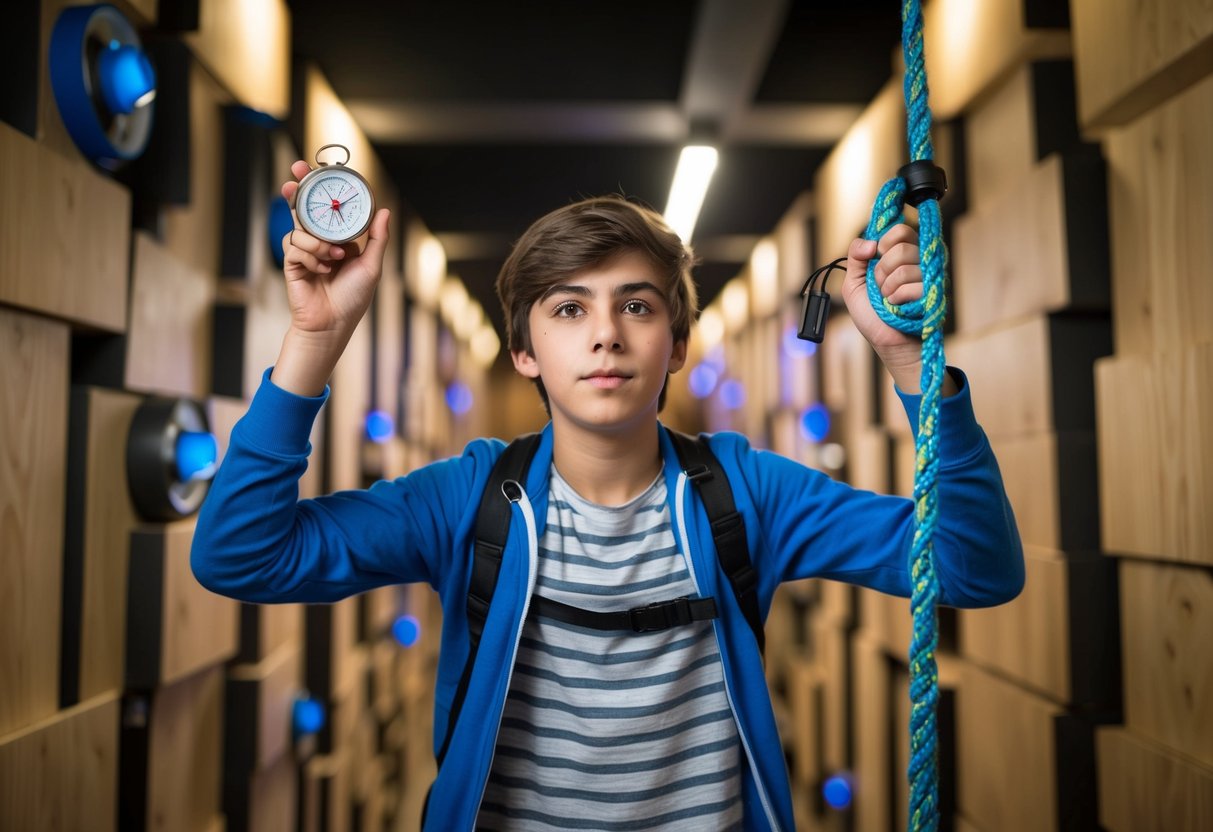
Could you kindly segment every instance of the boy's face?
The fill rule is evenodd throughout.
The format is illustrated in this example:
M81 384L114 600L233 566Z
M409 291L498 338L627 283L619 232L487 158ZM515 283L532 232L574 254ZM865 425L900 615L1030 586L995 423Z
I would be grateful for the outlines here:
M668 307L659 286L663 281L649 261L639 253L629 252L615 258L603 266L588 269L553 287L533 305L528 316L533 355L520 350L511 352L516 370L525 377L541 379L549 399L554 425L564 422L598 432L626 431L656 420L658 399L668 373L680 370L686 359L686 341L674 342Z

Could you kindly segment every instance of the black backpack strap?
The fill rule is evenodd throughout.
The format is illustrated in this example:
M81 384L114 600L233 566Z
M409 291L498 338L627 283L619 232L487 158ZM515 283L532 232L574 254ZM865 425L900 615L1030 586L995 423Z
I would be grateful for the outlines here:
M715 598L697 598L681 597L620 611L595 611L569 605L535 594L531 599L528 618L547 618L578 626L601 631L630 631L638 633L661 631L690 624L694 622L711 620L717 617Z
M728 579L741 610L754 635L761 654L765 649L765 634L759 609L757 589L757 574L751 564L743 518L736 510L731 488L721 465L705 439L691 437L676 431L668 430L685 473L698 490L708 514L720 564Z
M476 521L473 564L467 599L467 615L469 642L468 657L451 705L445 737L436 758L439 768L447 753L468 688L485 624L497 583L511 521L511 504L522 497L513 490L523 483L541 437L537 432L519 437L509 444L494 466L481 498Z

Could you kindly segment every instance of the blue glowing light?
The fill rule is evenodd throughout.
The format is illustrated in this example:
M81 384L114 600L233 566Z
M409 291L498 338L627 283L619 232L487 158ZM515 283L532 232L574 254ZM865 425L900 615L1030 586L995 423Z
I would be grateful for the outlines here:
M788 326L785 330L782 337L782 346L785 353L790 357L806 357L813 356L816 352L819 345L811 341L804 340L798 337L796 327Z
M702 363L695 366L689 373L688 384L691 394L700 399L710 396L715 389L719 376L717 370L709 364Z
M217 441L212 434L204 432L183 431L177 435L175 450L175 462L178 479L182 482L209 479L215 474L218 456Z
M722 403L727 409L736 410L740 408L744 405L746 398L745 386L739 380L733 379L729 379L720 384L720 395Z
M321 702L308 696L300 696L293 701L292 712L292 725L294 734L298 737L317 733L324 727L326 720L326 714L324 706Z
M294 227L294 223L289 203L284 197L278 196L271 201L269 207L268 226L269 248L276 264L280 269L284 264L285 253L284 248L284 240Z
M373 442L382 444L388 442L394 434L394 421L388 413L382 410L374 410L367 414L365 426L367 438Z
M402 647L410 647L418 641L421 630L420 623L417 618L411 615L403 615L395 620L392 626L392 634Z
M840 811L847 809L851 804L853 797L853 791L850 776L845 775L835 775L827 778L822 787L822 792L825 802L833 809Z
M140 48L129 44L123 45L113 40L107 49L103 50L99 57L99 85L107 107L113 114L129 114L137 107L147 104L155 97L156 87L155 72L149 60Z
M809 441L815 443L822 442L829 434L831 423L829 411L823 404L817 403L805 409L801 415L800 424L800 429L803 437Z
M465 384L459 381L454 381L446 389L445 400L450 410L457 415L462 415L468 412L473 404L473 395L471 389Z

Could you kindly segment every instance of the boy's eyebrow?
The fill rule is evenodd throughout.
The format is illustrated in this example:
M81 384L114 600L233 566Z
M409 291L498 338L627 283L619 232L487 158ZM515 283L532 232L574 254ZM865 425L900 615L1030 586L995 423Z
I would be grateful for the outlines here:
M540 302L555 294L569 294L587 298L593 296L593 292L586 286L573 284L557 284L548 288L541 297ZM612 291L616 297L646 291L650 291L658 295L662 293L653 283L646 281L621 284Z

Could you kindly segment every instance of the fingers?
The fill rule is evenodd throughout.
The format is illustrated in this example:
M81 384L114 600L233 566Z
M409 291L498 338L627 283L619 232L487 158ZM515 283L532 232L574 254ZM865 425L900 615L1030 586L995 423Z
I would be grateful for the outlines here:
M369 236L363 253L377 266L381 266L389 237L389 229L390 211L386 208L382 208L377 211L371 224Z
M314 237L299 229L294 229L283 237L284 259L286 265L298 264L310 272L323 274L332 272L331 261L346 259L348 250L341 246L330 244Z
M917 232L909 225L901 223L891 227L880 237L878 250L882 257L889 251L898 245L906 243L917 247L918 237Z

